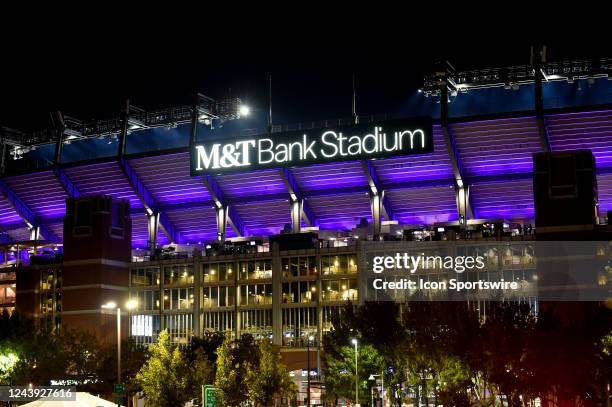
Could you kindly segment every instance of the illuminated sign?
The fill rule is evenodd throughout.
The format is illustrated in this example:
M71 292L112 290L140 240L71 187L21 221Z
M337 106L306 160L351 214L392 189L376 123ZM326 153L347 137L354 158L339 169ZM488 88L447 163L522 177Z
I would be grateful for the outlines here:
M295 166L320 163L414 154L433 153L432 118L421 118L401 119L326 128L267 134L246 138L222 139L206 141L196 145L191 153L191 166L192 174L215 174L236 171L242 171L285 166Z

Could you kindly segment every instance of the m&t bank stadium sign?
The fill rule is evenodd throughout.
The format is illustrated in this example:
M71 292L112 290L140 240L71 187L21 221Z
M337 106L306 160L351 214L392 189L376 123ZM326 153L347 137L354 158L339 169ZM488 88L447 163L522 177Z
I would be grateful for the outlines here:
M275 167L307 165L317 163L333 162L371 158L381 158L390 156L431 153L433 149L432 118L420 117L419 118L401 119L326 128L264 134L255 137L212 140L197 144L191 154L192 174L215 174L236 171L244 171Z

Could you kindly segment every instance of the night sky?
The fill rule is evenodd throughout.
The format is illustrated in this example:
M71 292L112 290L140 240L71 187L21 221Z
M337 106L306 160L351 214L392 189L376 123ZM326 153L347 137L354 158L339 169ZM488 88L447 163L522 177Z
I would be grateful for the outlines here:
M241 44L207 48L205 40L195 49L180 45L174 39L155 41L155 50L140 49L135 39L128 39L126 46L96 44L73 48L63 45L59 51L45 41L10 45L2 51L6 61L0 78L1 92L0 125L29 130L47 127L49 110L58 109L79 119L104 118L117 114L123 97L129 97L132 104L147 109L190 103L190 95L197 91L216 98L239 96L255 109L266 110L267 74L273 75L274 120L276 124L346 117L351 115L351 74L357 74L358 114L394 113L399 110L403 102L422 85L423 75L430 71L436 59L447 59L458 69L464 69L529 63L529 40L500 42L492 45L476 40L457 41L444 45L415 41L395 41L387 44L347 39L330 43L302 38L291 47L279 46L254 38L248 47ZM594 43L548 43L549 60L585 57L612 56L609 45Z

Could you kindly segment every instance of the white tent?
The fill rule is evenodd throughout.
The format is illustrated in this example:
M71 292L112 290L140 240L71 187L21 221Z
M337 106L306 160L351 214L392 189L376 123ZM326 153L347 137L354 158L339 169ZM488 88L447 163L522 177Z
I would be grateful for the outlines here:
M22 405L21 407L115 407L118 405L85 392L76 392L76 401L51 401L42 399Z

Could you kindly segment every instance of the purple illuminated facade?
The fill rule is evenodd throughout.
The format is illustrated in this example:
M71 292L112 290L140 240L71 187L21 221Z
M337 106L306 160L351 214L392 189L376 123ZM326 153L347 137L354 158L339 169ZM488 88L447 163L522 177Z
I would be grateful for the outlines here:
M447 128L454 141L456 159L469 190L470 203L474 219L502 218L509 221L533 222L532 155L545 149L535 116L525 115L509 118L488 118L484 120L453 120ZM378 181L385 192L385 200L394 220L402 224L432 225L438 222L456 221L458 216L453 165L442 127L434 124L434 152L430 154L392 157L370 161ZM189 151L173 152L126 158L139 180L182 242L193 243L213 240L217 237L216 202L200 176L190 176ZM351 230L363 219L372 222L368 181L361 160L290 168L289 172L320 229ZM262 170L215 176L214 179L247 235L274 235L291 223L290 199L280 169ZM548 141L552 151L591 149L597 161L599 191L599 206L601 213L612 209L612 110L594 110L544 115L544 120ZM143 202L114 156L104 160L67 166L63 171L82 195L103 194L128 200L132 209L133 230L132 241L135 248L146 247L149 241L148 220ZM61 240L65 201L69 194L52 169L24 174L4 176L4 182L43 225ZM29 240L30 232L22 214L8 198L0 199L0 227L6 241ZM156 242L162 245L171 242L170 236L159 229ZM235 231L228 226L226 238L236 237Z

